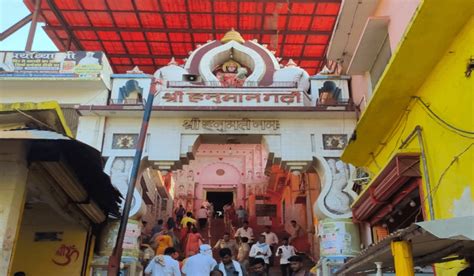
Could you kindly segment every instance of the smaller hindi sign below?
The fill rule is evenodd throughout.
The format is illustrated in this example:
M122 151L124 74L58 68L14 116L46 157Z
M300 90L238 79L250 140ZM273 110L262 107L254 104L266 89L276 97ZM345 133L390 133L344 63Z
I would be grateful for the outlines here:
M215 120L211 119L207 120L203 120L196 118L191 119L183 121L183 126L186 131L211 132L226 133L239 133L243 132L256 133L273 133L280 130L280 124L279 120L252 120L244 118L245 119Z

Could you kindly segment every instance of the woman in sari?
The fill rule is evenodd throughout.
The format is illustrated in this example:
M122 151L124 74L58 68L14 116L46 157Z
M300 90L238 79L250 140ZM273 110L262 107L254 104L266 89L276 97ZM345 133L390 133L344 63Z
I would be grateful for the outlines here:
M189 257L191 254L199 251L199 248L200 244L204 242L204 240L198 231L196 227L193 227L191 231L191 233L189 233L187 238L186 249L185 251L186 257Z
M186 243L188 234L191 233L191 229L193 225L191 222L188 222L186 225L186 227L181 228L180 233L180 238L182 247L186 248Z

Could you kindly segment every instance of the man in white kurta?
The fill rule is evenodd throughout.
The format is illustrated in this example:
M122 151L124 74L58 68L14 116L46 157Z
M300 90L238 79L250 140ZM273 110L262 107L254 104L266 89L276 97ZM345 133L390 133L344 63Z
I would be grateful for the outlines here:
M282 276L287 276L291 275L290 268L290 262L288 259L296 254L294 247L290 245L289 244L288 238L284 238L283 241L283 245L279 246L276 252L276 256L280 256L280 265Z
M249 243L252 243L253 241L253 229L249 227L249 225L248 221L244 221L243 226L237 229L237 230L235 233L234 237L237 238L241 239L243 237L247 237L249 241Z
M213 259L212 254L212 248L208 244L204 244L199 247L200 253L193 256L189 257L181 271L187 276L198 276L209 275L210 273L217 264L217 262Z
M160 255L156 256L152 259L148 265L145 270L145 275L158 276L180 276L181 274L179 268L179 263L174 259L180 255L174 248L170 247L165 250L164 255Z
M268 268L269 263L269 259L272 254L272 252L269 245L265 243L265 236L261 235L259 238L258 242L252 246L250 251L249 256L255 258L262 258L267 266Z

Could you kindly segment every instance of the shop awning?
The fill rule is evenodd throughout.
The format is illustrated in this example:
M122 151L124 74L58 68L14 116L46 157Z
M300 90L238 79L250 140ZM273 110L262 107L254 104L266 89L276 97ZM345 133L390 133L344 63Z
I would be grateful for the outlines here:
M394 264L391 249L391 242L394 241L406 240L411 242L414 261L414 266L423 266L435 263L439 263L462 258L468 254L474 253L474 216L438 220L415 223L406 228L393 233L383 240L376 244L366 249L346 263L337 271L336 275L353 275L359 273L364 273L372 271L376 268L374 262L383 262L382 266L384 270L393 269Z
M55 102L44 102L42 103L22 103L0 104L0 142L11 140L20 140L28 143L28 162L40 164L59 183L64 191L79 208L86 210L85 212L94 223L100 223L108 216L120 217L119 205L121 201L121 196L118 190L111 184L109 176L103 172L103 166L101 154L98 150L69 136L71 132L66 124L59 105Z
M368 222L372 225L376 223L391 212L394 207L419 186L419 179L420 175L419 166L420 158L418 154L400 154L395 156L381 172L373 180L352 205L354 220Z

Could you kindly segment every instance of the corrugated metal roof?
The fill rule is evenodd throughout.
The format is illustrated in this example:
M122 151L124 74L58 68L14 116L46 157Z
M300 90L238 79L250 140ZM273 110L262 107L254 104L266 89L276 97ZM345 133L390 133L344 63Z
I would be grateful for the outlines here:
M396 241L405 240L411 242L413 259L415 266L423 266L435 263L443 262L443 258L455 256L462 258L468 254L472 254L474 247L474 242L472 238L474 235L474 217L464 217L441 220L437 220L415 223L404 229L397 230L377 243L361 251L359 255L346 262L336 273L336 275L353 275L360 272L374 271L376 267L374 262L382 262L384 270L393 270L394 264L391 248L391 242Z
M229 30L234 27L246 40L255 39L264 44L268 44L268 49L276 51L277 56L282 57L282 62L286 63L291 58L311 74L316 74L323 65L325 52L337 18L341 0L227 0L68 0L43 0L41 6L41 19L46 23L45 30L59 49L63 51L68 49L77 50L104 51L110 59L112 66L117 73L125 72L137 64L145 72L152 73L158 68L167 64L171 56L181 60L188 57L188 52L209 40L218 40ZM24 0L28 8L33 11L34 7L34 0Z

